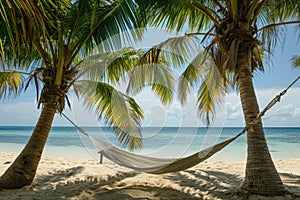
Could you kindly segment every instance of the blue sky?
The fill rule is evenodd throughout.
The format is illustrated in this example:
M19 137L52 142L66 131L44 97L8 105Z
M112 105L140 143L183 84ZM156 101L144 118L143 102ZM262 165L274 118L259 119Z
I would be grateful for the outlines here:
M300 44L298 41L298 37L293 28L289 28L284 49L280 44L274 49L274 53L271 62L267 63L264 74L260 72L255 74L254 81L260 108L263 108L267 103L287 86L300 74L300 69L293 69L290 59L295 55L300 55ZM191 94L189 98L188 106L182 107L178 101L174 100L172 105L167 106L163 106L156 97L146 90L136 97L144 110L145 114L144 126L205 126L197 116L195 105L195 95ZM14 100L6 100L0 102L0 126L23 126L21 125L33 126L36 122L40 111L36 109L35 91L30 90L25 94L21 95ZM263 119L264 126L296 126L300 127L300 82L298 82L286 95L279 104L274 107ZM240 127L244 125L243 117L238 94L234 91L227 96L222 109L225 112L220 112L216 118L215 123L216 126L236 126ZM73 116L79 124L83 126L96 125L97 123L92 113L85 112L83 108L73 99L73 112L67 110L66 113ZM141 44L142 47L147 48L171 36L157 32L153 32L147 36L148 40ZM53 125L60 126L70 125L65 120L57 116Z
M279 88L287 86L289 81L295 79L300 73L299 67L298 69L293 68L290 59L296 55L300 55L300 40L299 32L300 31L296 32L294 27L289 27L287 36L285 40L284 47L280 44L277 45L270 62L265 66L265 72L256 74L254 78L256 89ZM295 87L299 86L299 82Z

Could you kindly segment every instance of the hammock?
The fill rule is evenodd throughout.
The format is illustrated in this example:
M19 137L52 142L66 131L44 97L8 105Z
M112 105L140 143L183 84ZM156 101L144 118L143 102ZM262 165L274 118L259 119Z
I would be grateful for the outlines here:
M90 136L89 137L95 146L100 149L99 153L107 158L112 161L122 166L133 169L139 171L154 174L161 174L180 171L190 168L207 159L216 153L221 150L244 133L242 132L236 136L205 149L194 154L183 158L173 158L168 159L164 158L157 158L139 155L125 151L113 145L96 139Z
M76 129L89 138L97 149L98 149L101 156L103 155L108 159L122 166L136 170L142 172L153 174L161 174L181 171L187 169L196 165L204 161L213 155L221 150L232 142L245 132L247 128L244 128L242 132L237 135L236 136L219 143L203 150L186 157L180 158L157 158L135 154L121 149L112 144L96 139L92 137L81 128L75 124L72 120L63 113L61 113Z
M161 174L180 171L192 167L205 160L224 148L241 135L249 128L253 125L272 107L278 102L279 102L281 98L300 78L299 75L287 88L274 98L272 100L256 117L248 126L244 127L243 131L234 137L233 137L201 151L187 157L181 158L166 159L160 158L155 158L131 153L118 148L112 144L97 140L86 133L83 129L78 126L69 118L63 113L61 113L69 122L75 126L75 128L85 135L90 138L94 145L99 149L101 154L110 160L120 165L136 170L143 172L154 174Z

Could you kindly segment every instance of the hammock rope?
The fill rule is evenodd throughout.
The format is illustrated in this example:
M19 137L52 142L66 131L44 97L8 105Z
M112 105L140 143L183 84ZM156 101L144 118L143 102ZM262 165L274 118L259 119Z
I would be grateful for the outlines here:
M262 116L278 102L280 102L282 96L284 96L291 87L300 79L300 74L288 87L272 99L270 102L256 117L248 126L246 125L240 133L233 137L217 144L213 146L183 158L157 158L145 156L140 155L128 152L114 146L113 144L98 140L92 137L80 127L76 124L67 116L63 113L60 114L65 117L77 130L89 138L98 149L101 154L110 160L118 164L135 170L153 174L162 174L166 173L175 172L187 169L194 166L207 159L228 145L237 138L244 133L256 123L260 120Z
M274 97L256 117L249 125L248 127L246 126L244 127L245 131L252 126L258 122L261 117L265 115L265 113L273 107L276 103L280 102L282 96L284 96L291 87L300 79L300 74L289 86L276 96Z

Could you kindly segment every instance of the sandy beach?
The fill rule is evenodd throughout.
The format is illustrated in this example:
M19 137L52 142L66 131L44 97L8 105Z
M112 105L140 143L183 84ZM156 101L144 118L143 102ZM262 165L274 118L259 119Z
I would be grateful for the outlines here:
M0 199L7 200L26 199L24 200L41 199L154 199L244 199L248 197L241 196L238 192L244 176L245 163L241 162L233 162L209 161L201 163L193 168L180 172L161 175L154 175L136 172L110 162L100 164L95 160L82 160L73 158L49 157L44 156L42 159L38 169L37 175L32 185L16 190L4 190L0 191ZM300 196L300 159L287 159L285 160L276 160L275 164L289 190ZM16 153L0 152L0 173L2 174L16 156ZM278 198L269 198L253 196L249 199L300 199L299 197L288 195Z

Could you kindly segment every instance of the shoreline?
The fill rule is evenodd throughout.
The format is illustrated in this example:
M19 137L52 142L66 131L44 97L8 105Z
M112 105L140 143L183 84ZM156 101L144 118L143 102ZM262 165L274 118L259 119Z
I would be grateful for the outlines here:
M99 154L97 153L99 150L89 148L83 145L81 146L58 146L46 145L43 154L45 156L56 157L65 158L63 157L78 159L83 161L90 160L95 160L99 161ZM246 155L245 148L238 152L229 150L226 148L220 152L209 158L210 161L216 161L220 160L227 161L237 161L242 162L246 160ZM0 152L12 152L18 154L24 148L25 144L9 143L0 143ZM164 155L155 153L151 154L142 154L152 157L173 158L174 151L170 150L166 150ZM177 157L183 157L191 155L197 151L186 154ZM105 161L109 161L109 160L104 157ZM200 147L199 150L203 150ZM137 154L141 154L138 151ZM127 151L126 149L123 150Z
M97 152L100 150L89 148L83 145L79 146L78 145L68 146L60 146L46 145L44 151L43 155L53 157L65 157L77 159L84 161L89 160L95 160L99 161L99 155ZM242 147L230 145L221 151L209 158L208 161L220 161L241 162L245 162L247 153L246 150L246 146ZM271 146L270 150L273 160L290 159L295 159L299 158L298 153L300 149L300 146L297 147L296 145L287 147L285 145L281 146L277 146L275 152ZM11 143L4 143L0 142L0 152L13 152L18 154L24 148L25 144ZM145 150L143 155L146 155L151 157L174 158L174 151L171 149L166 149L163 154L155 153L151 154L145 154ZM183 155L175 155L179 157L183 157L191 155L197 151L195 151L187 153ZM108 159L104 158L104 161L109 161ZM202 150L204 148L199 147L199 150ZM141 154L138 151L137 154Z
M53 157L43 156L40 163L35 180L32 185L16 190L4 190L0 191L0 199L79 199L136 199L140 198L157 199L244 199L237 194L239 188L243 181L245 166L245 162L239 161L208 161L201 163L194 167L184 171L160 175L153 175L134 171L111 162L104 162L104 164L100 164L95 160L82 160L74 158ZM300 195L300 167L299 169L300 158L295 159L282 159L274 161L283 181L293 193ZM2 174L10 164L4 164L14 160L18 153L10 152L0 152L0 173ZM294 199L289 195L282 197L251 197L251 199L279 199Z

